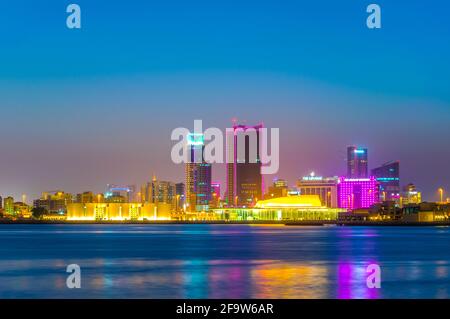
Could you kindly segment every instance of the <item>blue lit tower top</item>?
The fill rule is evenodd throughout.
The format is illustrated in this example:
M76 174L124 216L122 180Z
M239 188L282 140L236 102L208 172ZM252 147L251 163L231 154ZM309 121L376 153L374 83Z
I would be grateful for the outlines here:
M367 148L359 148L355 146L349 146L347 149L347 178L368 178L368 152Z

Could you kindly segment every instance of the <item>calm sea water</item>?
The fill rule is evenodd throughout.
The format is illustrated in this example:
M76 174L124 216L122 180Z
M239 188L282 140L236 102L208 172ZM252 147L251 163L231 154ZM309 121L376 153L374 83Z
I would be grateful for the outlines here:
M7 298L450 298L450 227L301 227L234 225L0 225L0 298ZM66 265L76 263L82 271L81 289L67 289L66 284ZM382 268L381 289L368 289L366 283L366 266L375 263Z

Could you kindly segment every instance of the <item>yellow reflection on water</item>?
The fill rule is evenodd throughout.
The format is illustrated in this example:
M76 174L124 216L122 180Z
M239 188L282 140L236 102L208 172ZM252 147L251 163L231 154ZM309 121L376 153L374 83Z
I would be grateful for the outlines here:
M252 281L254 285L253 289L254 293L253 298L289 298L294 299L309 298L307 299L323 298L327 297L327 293L326 288L328 284L328 275L327 268L316 264L302 264L294 263L275 262L257 266L251 270Z

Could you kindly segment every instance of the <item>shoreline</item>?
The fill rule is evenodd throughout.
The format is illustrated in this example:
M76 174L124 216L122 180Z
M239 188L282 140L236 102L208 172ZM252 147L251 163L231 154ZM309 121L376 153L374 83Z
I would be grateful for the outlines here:
M450 221L420 222L390 221L380 222L382 221L299 221L67 221L35 220L0 220L0 225L17 224L22 224L37 225L41 224L52 225L116 225L261 225L300 226L415 226L423 226L427 227L434 226L450 226Z

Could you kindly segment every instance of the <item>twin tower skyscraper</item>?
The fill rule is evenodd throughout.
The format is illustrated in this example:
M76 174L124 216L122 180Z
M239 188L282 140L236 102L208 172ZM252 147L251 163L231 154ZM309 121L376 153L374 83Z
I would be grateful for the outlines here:
M225 202L228 207L246 207L254 205L258 199L262 199L263 193L263 181L261 171L260 142L260 129L264 126L260 124L255 126L239 125L233 125L234 136L233 134L234 143L227 145L227 153L232 155L233 161L230 163L226 163L226 185ZM204 147L203 136L200 135L190 139L193 143L188 143L188 149L189 159L185 166L186 188L186 209L191 212L196 211L208 211L212 198L212 168L211 163L207 163L204 158ZM238 143L244 143L243 152L237 152L238 138L238 132L243 133L242 138ZM246 131L250 131L254 134L246 134ZM256 159L253 152L256 148Z

